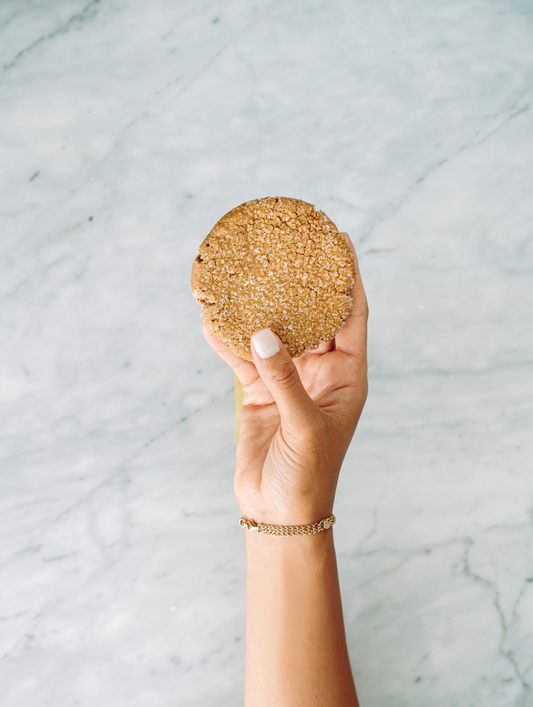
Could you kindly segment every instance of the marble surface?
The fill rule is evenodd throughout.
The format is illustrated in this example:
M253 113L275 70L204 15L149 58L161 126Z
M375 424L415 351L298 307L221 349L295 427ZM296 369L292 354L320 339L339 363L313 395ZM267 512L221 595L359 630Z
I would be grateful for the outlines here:
M370 302L370 397L340 480L335 531L350 652L362 707L533 707L533 232L533 122L532 117L533 5L527 0L329 0L224 0L53 0L4 0L0 5L1 94L0 345L1 450L0 493L0 679L3 707L161 707L228 707L242 703L244 607L243 539L232 489L233 377L203 342L187 278L197 246L222 213L250 198L278 194L303 198L321 207L355 241Z

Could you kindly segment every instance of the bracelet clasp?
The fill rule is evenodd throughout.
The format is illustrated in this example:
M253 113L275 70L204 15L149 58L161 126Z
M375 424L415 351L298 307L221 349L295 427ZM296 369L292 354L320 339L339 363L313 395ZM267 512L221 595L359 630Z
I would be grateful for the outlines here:
M258 525L253 519L249 520L247 520L243 518L242 517L239 521L239 525L244 529L250 531L256 530L258 529Z

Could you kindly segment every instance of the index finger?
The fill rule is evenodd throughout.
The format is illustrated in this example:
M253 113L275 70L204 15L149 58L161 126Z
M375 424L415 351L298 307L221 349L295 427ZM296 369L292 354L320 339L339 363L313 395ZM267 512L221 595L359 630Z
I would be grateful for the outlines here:
M341 233L350 248L354 264L356 277L350 292L353 302L352 309L343 326L335 338L336 342L337 348L366 361L367 335L368 305L359 269L358 261L354 246L347 233Z

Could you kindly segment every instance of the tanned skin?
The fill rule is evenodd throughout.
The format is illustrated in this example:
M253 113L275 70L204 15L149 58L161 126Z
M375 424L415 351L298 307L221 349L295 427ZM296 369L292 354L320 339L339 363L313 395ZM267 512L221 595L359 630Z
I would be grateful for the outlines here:
M234 488L244 518L275 525L306 525L331 516L340 468L365 403L367 392L367 330L368 308L355 252L347 234L343 234L352 251L357 278L352 288L353 308L337 338L292 361L281 341L267 329L252 337L253 363L240 359L204 327L204 335L211 346L230 365L243 386L244 395L241 415ZM245 707L358 707L346 643L332 529L309 536L277 537L246 531L247 561Z

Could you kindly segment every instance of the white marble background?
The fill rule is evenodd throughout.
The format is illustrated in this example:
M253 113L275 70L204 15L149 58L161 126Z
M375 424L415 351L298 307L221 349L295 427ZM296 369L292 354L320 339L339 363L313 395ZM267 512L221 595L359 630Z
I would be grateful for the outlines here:
M198 244L221 215L246 199L277 194L302 198L322 207L355 241L370 302L370 399L345 465L338 497L336 535L350 651L362 707L533 707L533 198L533 6L530 0L173 0L3 0L0 4L1 88L0 348L1 448L0 495L0 678L2 707L229 707L242 703L244 607L244 543L232 492L233 424L232 376L200 338L198 308L189 293L189 270Z

